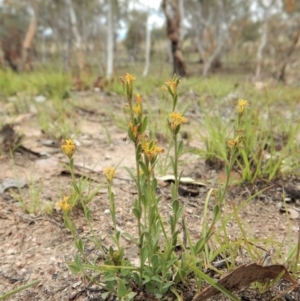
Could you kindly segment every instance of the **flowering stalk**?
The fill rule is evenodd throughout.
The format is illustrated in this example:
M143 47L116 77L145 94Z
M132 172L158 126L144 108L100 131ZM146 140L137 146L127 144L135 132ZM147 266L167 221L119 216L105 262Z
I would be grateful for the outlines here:
M176 107L178 98L177 89L179 82L179 77L174 75L173 79L166 82L162 87L163 89L168 91L172 98L173 102L172 111L169 115L168 126L171 133L174 144L174 158L171 158L175 182L172 188L172 200L173 216L170 217L170 222L172 238L172 242L173 248L176 244L178 231L176 231L176 227L181 216L182 216L184 207L180 205L178 198L178 192L180 179L180 175L178 173L178 161L183 149L183 141L178 142L178 132L179 134L181 124L186 123L186 118L182 116L182 114L178 112L175 112Z
M221 201L225 200L225 195L231 179L230 174L231 170L232 170L238 154L239 150L239 149L244 148L244 138L242 126L243 118L243 116L246 106L248 106L248 102L245 100L240 100L238 101L237 112L238 113L237 124L235 130L236 135L234 139L228 139L227 144L230 149L230 156L229 163L225 166L226 180L225 185L223 189L223 193L221 197Z
M138 230L139 244L138 243L141 264L140 267L140 275L144 274L143 273L142 246L141 239L142 241L142 226L141 221L142 213L142 199L140 170L139 162L141 157L141 147L139 143L139 137L141 133L145 130L147 124L147 120L142 120L142 114L141 99L139 93L136 98L137 102L136 110L139 104L138 116L135 119L134 115L134 109L132 101L133 89L133 82L135 78L132 74L126 73L120 80L123 86L126 96L127 102L129 106L130 114L130 121L128 125L128 136L134 143L136 158L136 174L137 198L135 201L133 211L134 214L137 219L138 226Z
M76 146L73 140L69 139L65 139L67 140L62 140L61 147L66 156L68 157L69 161L69 169L71 176L71 182L74 189L78 196L80 196L80 190L76 182L76 180L74 170L74 160L73 155L76 149ZM75 202L72 202L72 207L79 204L76 204L77 200L76 196L75 198ZM72 200L73 198L75 196L72 196Z

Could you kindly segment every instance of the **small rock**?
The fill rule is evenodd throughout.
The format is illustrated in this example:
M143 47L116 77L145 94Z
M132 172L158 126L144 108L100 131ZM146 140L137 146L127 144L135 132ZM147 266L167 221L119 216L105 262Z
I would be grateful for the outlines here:
M15 255L17 253L15 249L11 248L9 249L8 249L6 253L10 255Z
M35 101L39 103L41 103L45 102L46 98L46 97L42 95L39 95L35 97Z
M82 281L77 281L79 282L74 283L72 286L73 289L75 289L82 284Z
M21 262L17 262L16 265L18 268L23 268L25 265L25 263L20 261Z

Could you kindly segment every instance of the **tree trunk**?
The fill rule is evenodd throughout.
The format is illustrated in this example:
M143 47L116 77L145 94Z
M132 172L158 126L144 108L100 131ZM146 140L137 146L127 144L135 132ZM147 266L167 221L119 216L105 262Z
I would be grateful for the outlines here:
M76 15L74 10L72 0L66 0L67 6L68 6L69 14L71 22L71 26L72 30L75 40L75 44L77 55L77 61L80 71L83 72L85 68L82 46L82 40L78 30L77 21Z
M286 68L288 64L289 60L289 59L293 53L296 49L300 39L300 29L298 30L297 30L293 37L293 39L292 43L287 52L282 64L280 68L278 77L277 77L279 81L285 82L286 78Z
M266 17L263 26L261 40L260 44L258 48L256 58L257 58L256 71L255 76L256 80L259 80L261 76L262 67L263 63L263 51L265 47L267 44L268 26L268 20Z
M183 77L188 76L188 69L183 56L180 46L180 22L181 24L180 13L179 0L163 0L163 9L166 17L167 25L167 35L170 40L171 44L171 48L173 60L173 73Z
M224 3L220 0L215 3L218 5L219 15L219 19L220 25L219 23L218 30L216 40L212 45L213 51L209 51L207 56L204 62L203 72L202 73L203 77L207 77L211 69L214 68L220 67L221 63L220 62L220 58L224 47L225 41L228 35L228 25L226 26L223 25L226 24L224 14L224 8L225 10Z
M149 23L149 15L146 22L146 36L145 53L145 65L143 73L143 76L147 76L149 71L150 62L150 58L151 42L151 26Z
M37 24L37 19L38 9L37 4L35 0L31 0L32 10L33 8L33 14L31 18L30 24L26 33L25 38L23 42L22 49L22 55L19 66L19 71L21 71L25 69L30 70L32 69L30 54L30 53L32 49L32 43L36 32Z
M106 78L109 79L110 79L113 73L113 69L114 49L114 40L113 21L113 16L112 5L111 0L109 0L108 2L108 6L107 25L107 65Z

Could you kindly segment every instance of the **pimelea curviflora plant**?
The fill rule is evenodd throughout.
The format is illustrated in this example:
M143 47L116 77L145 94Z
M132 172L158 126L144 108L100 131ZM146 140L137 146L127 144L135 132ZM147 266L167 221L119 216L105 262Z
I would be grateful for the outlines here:
M76 237L75 231L70 230L74 236L76 246L80 254L68 265L74 273L83 275L92 282L100 286L103 290L102 299L114 294L120 300L132 300L140 292L145 291L160 299L166 297L167 293L171 292L176 296L177 300L181 300L178 284L188 285L191 277L195 278L198 289L201 289L203 279L209 283L220 289L210 277L203 272L204 263L209 260L210 252L208 243L214 233L217 221L221 220L220 208L223 204L229 181L224 187L220 188L219 193L214 189L210 190L205 201L204 218L204 224L197 241L192 241L184 219L184 206L179 198L178 191L180 180L182 173L178 169L178 162L183 152L184 145L179 136L181 126L187 122L186 118L177 110L179 77L175 76L163 84L163 89L167 91L171 98L171 109L166 121L172 140L173 151L170 159L175 181L171 186L171 211L167 221L161 214L159 204L162 196L157 193L157 181L155 173L155 166L164 150L158 143L156 139L149 134L148 127L148 118L143 111L143 102L141 94L134 94L134 85L135 77L127 72L120 80L126 96L126 107L128 108L127 137L134 145L135 166L133 170L126 168L136 187L137 192L132 202L132 213L135 218L137 227L137 233L121 233L117 228L115 205L115 196L113 192L114 167L107 167L104 171L108 187L108 196L110 203L110 214L114 230L111 236L112 245L106 250L102 247L101 238L101 233L92 232L92 237L87 238L98 247L104 257L101 263L91 259L85 254L83 240ZM138 250L138 262L130 262L126 259L124 247L120 239L121 235L135 244ZM214 208L212 221L208 222L206 217L211 194L215 194L216 204ZM90 227L90 212L86 205L83 205ZM64 152L68 155L69 143L65 143ZM234 161L235 155L234 147L229 162ZM228 296L237 300L230 292L222 291ZM70 156L70 169L73 165L72 156ZM228 171L232 167L232 163L228 163ZM71 229L74 225L69 223L67 228ZM179 248L181 251L180 255L175 251ZM240 119L244 112L239 112ZM241 141L239 136L237 146ZM63 202L60 207L64 208Z

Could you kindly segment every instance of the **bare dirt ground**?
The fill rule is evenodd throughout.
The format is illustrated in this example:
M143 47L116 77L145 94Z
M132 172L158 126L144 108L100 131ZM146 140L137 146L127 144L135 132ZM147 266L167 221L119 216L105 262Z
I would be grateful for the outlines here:
M54 210L52 214L27 214L17 200L18 190L9 187L0 193L0 295L37 279L42 280L39 284L12 297L8 300L101 300L100 293L87 289L88 283L83 279L73 276L65 263L73 260L76 252L72 237L63 224L61 213ZM112 224L108 215L109 203L103 171L104 167L119 165L114 183L118 225L122 231L129 232L135 235L136 225L131 209L136 190L123 166L134 168L133 144L123 139L126 135L125 131L114 125L110 118L113 108L111 102L124 103L123 99L102 94L96 96L101 108L92 112L76 109L78 126L81 134L76 138L77 148L74 158L78 175L88 175L92 180L93 187L98 187L98 192L95 198L90 204L94 228L102 239L104 245L110 246L109 235L112 231ZM28 204L37 197L41 204L54 203L70 191L70 178L63 164L67 160L60 150L60 141L51 141L38 129L36 113L23 114L12 120L1 112L3 123L13 122L15 131L23 134L22 147L12 157L7 153L3 153L0 159L0 183L8 179L23 180L26 184L20 191L23 198ZM293 177L284 180L280 179L272 183L259 183L252 185L232 186L228 192L225 210L227 212L261 189L267 188L263 193L256 197L238 213L240 218L248 224L249 235L258 238L272 238L277 241L282 241L284 246L295 243L298 233L298 219L290 219L279 211L283 199L290 196L283 190L288 184L297 187L300 183L299 179ZM190 187L182 186L181 199L185 206L185 215L192 237L197 240L201 232L203 206L205 198L210 188L215 187L222 178L222 172L206 165L203 159L195 155L183 156L182 173L206 184L193 189L197 192L192 195L184 191ZM273 290L263 295L253 289L248 289L238 292L241 300L269 300L288 286L281 281ZM171 201L170 194L170 186L162 181L158 193L162 194L161 207L162 216L167 217L170 210ZM90 232L82 212L72 212L72 218L76 225L78 235L85 241ZM127 258L133 262L138 259L137 249L123 238L122 243L125 248ZM191 146L200 146L201 142L192 136L194 124L190 123L183 128L192 137L184 144ZM228 223L228 231L233 240L241 235L237 225L233 220ZM293 291L280 300L299 300L299 296ZM299 204L295 196L291 196L288 206L299 209ZM85 252L98 252L87 243ZM195 292L191 291L184 299L188 301ZM161 138L160 145L167 147L166 141ZM214 300L227 300L223 296L217 296ZM281 263L283 258L274 258L275 263ZM108 139L104 125L109 131L110 139ZM288 233L292 233L292 243L288 238ZM246 263L241 256L239 264ZM269 244L266 251L273 251Z

